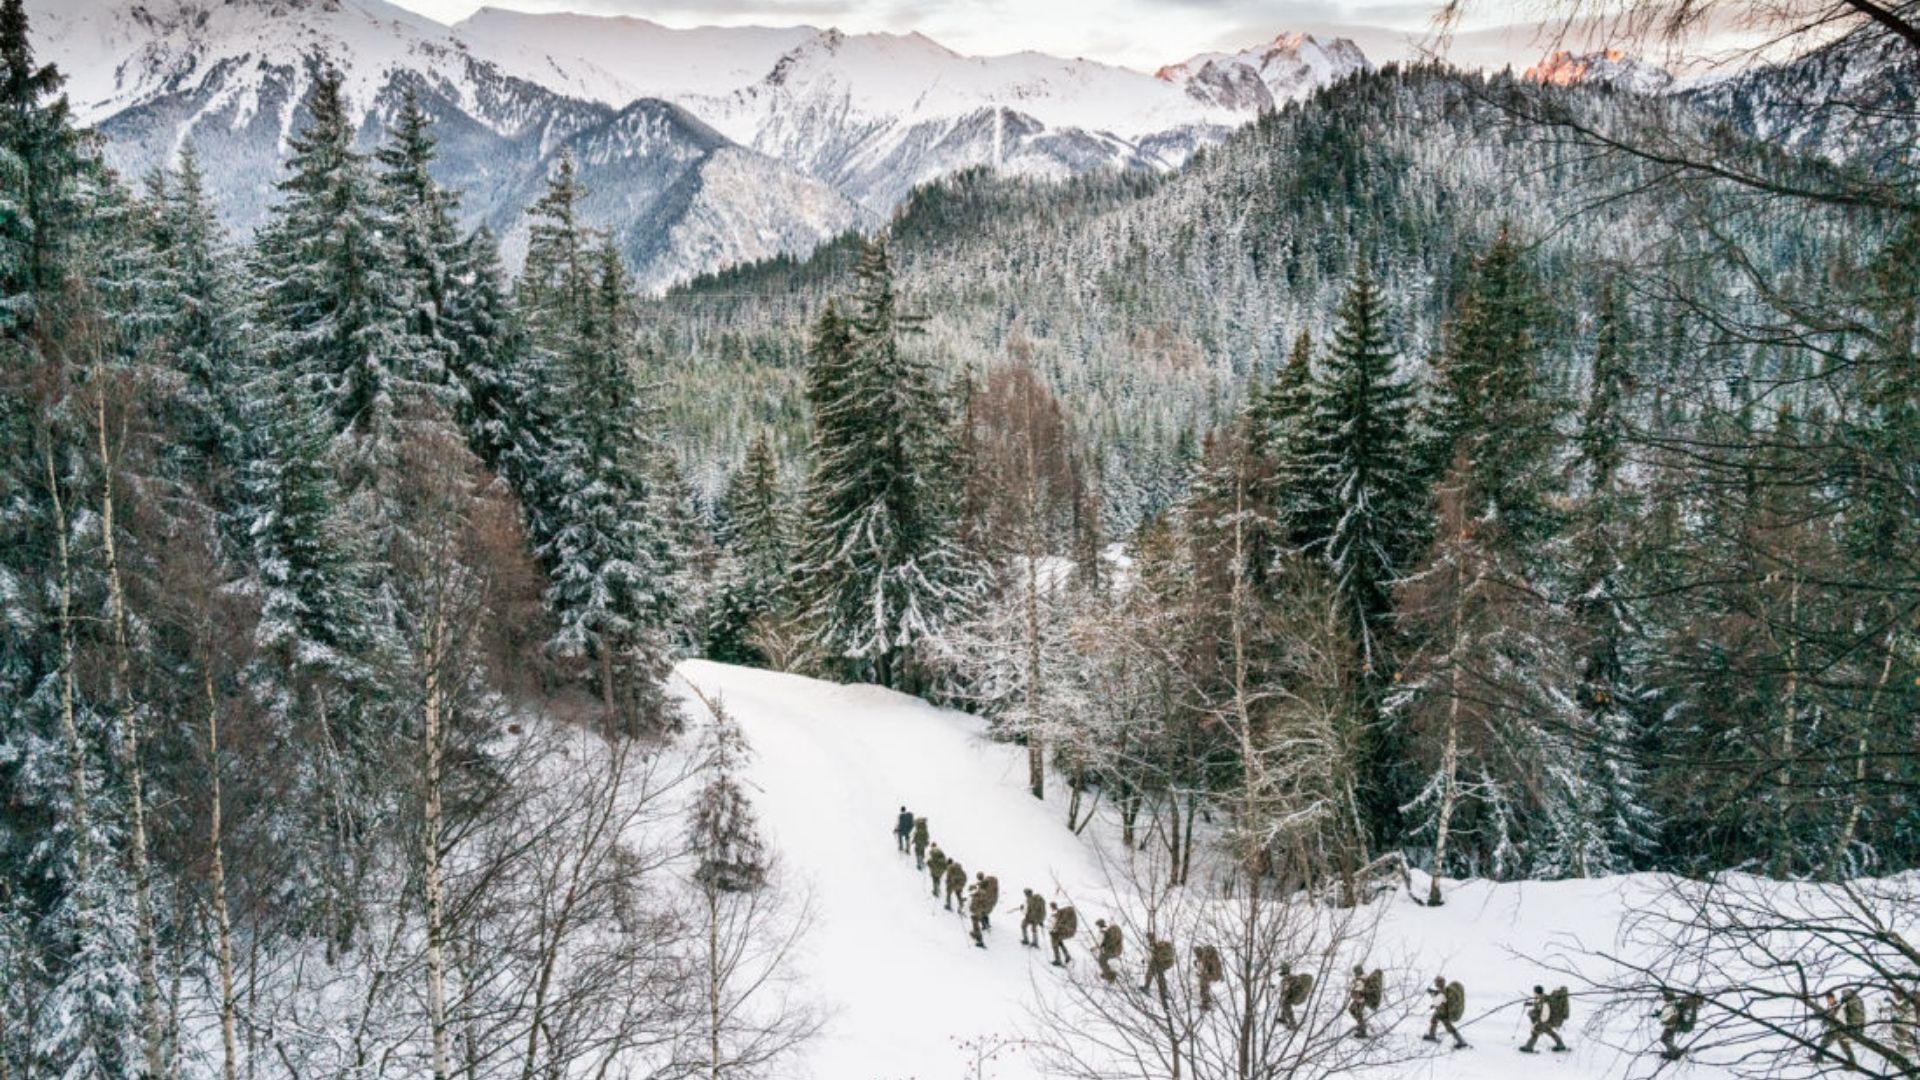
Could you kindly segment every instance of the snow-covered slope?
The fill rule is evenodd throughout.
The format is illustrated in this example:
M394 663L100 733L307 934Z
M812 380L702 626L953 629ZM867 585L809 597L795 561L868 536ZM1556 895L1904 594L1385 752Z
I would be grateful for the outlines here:
M642 18L561 13L537 14L484 7L452 29L474 54L488 59L510 73L566 94L588 98L617 107L644 96L675 101L694 96L722 96L754 83L770 72L781 56L821 33L811 26L670 28Z
M1036 995L1057 993L1063 974L1047 965L1043 950L1022 949L1014 917L998 915L985 951L968 943L963 918L944 911L888 835L895 809L904 804L929 818L932 837L967 867L998 875L1005 910L1026 886L1073 898L1085 932L1108 907L1092 827L1084 839L1065 830L1059 801L1037 802L1025 792L1025 751L986 740L979 720L888 691L692 661L679 667L677 684L697 725L706 715L701 699L722 701L754 747L748 775L759 818L790 873L810 887L817 918L803 977L836 1015L795 1075L823 1080L966 1076L964 1042L1031 1031ZM1386 1037L1409 1058L1382 1074L1454 1080L1528 1080L1645 1075L1656 1061L1646 1056L1657 1033L1640 1009L1626 1009L1609 1026L1589 1027L1594 1003L1581 999L1568 1032L1572 1054L1529 1057L1514 1052L1525 1033L1521 1003L1534 983L1569 981L1546 965L1581 961L1580 950L1614 947L1635 913L1650 909L1667 884L1655 875L1547 883L1455 884L1444 908L1428 909L1399 894L1385 897L1372 957L1394 965L1403 994L1441 970L1469 987L1468 1051L1429 1050L1410 1019ZM1036 1064L1015 1052L996 1060L989 1075L1011 1080L1042 1076ZM1711 1080L1730 1074L1689 1061L1684 1075ZM1122 958L1126 975L1139 979L1138 950ZM1087 974L1083 937L1076 976Z

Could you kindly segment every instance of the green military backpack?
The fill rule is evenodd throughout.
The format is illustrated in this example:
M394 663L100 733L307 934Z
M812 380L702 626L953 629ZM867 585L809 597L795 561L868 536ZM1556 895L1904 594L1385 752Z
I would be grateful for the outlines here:
M1553 991L1547 998L1548 1010L1547 1020L1550 1026L1557 1028L1567 1020L1569 1013L1569 992L1566 986L1561 986Z
M1285 976L1282 991L1284 1004L1297 1005L1303 1003L1310 994L1314 980L1312 974L1303 973Z
M1862 1001L1855 992L1848 990L1844 996L1842 1002L1844 1020L1847 1026L1854 1028L1864 1027L1866 1020L1864 1005Z
M1363 988L1363 1001L1368 1009L1375 1010L1380 1008L1383 997L1383 985L1384 975L1382 969L1376 969L1367 976Z
M1457 1022L1463 1018L1465 1007L1464 987L1458 980L1448 984L1444 991L1445 1019L1451 1022Z

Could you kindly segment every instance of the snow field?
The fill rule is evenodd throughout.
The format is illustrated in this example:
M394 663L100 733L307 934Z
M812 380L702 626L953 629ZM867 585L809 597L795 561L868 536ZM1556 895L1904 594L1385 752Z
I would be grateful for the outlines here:
M1044 887L1049 899L1071 894L1082 917L1076 961L1091 964L1086 948L1107 887L1092 841L1067 832L1061 798L1036 801L1025 790L1025 750L987 740L981 720L876 687L839 685L793 676L691 660L680 665L676 684L696 725L707 715L701 699L723 703L754 747L746 775L764 831L780 855L789 886L809 889L815 917L802 973L834 1015L824 1035L804 1053L804 1075L821 1080L889 1080L962 1075L968 1056L959 1043L1031 1030L1034 999L1061 978L1042 949L1021 949L1014 907L1024 887ZM1652 1059L1615 1048L1651 1048L1658 1030L1636 1010L1603 1032L1586 1029L1594 1008L1575 980L1554 970L1585 950L1612 947L1625 917L1658 896L1661 878L1636 877L1558 882L1454 884L1439 910L1417 905L1402 892L1375 902L1385 905L1369 959L1389 969L1393 994L1414 997L1413 1013L1388 1037L1424 1054L1424 985L1439 972L1466 985L1469 1051L1434 1050L1427 1059L1395 1067L1393 1074L1460 1080L1531 1080L1543 1076L1607 1078L1650 1069ZM964 917L944 911L909 855L897 855L890 829L901 804L928 817L932 838L966 867L999 876L1001 899L986 951L970 946ZM1574 1012L1565 1031L1573 1053L1521 1055L1515 1049L1525 1037L1524 1001L1534 984L1574 986ZM987 1074L1016 1080L1044 1074L1018 1053L996 1059ZM1121 962L1123 978L1139 979L1142 943L1130 941ZM1338 1008L1345 984L1316 988L1317 1007ZM1688 1065L1684 1075L1718 1078L1720 1071Z

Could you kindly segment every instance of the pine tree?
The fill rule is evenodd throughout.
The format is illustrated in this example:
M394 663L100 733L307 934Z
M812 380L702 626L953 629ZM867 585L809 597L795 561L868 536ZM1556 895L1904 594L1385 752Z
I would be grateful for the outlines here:
M719 577L705 643L707 657L732 663L764 663L767 659L751 641L756 622L785 611L792 599L791 559L793 547L791 522L772 449L765 432L756 435L741 466L730 478L722 502L726 524Z
M354 131L338 72L329 70L317 79L307 101L308 124L289 139L288 177L278 185L282 195L258 238L257 269L271 352L279 368L296 372L303 391L327 406L350 496L374 485L381 471L397 467L396 445L403 422L439 400L443 378L439 357L417 339L410 321L418 302L412 282L401 271L393 246L393 225L377 196L376 183L365 157L354 149Z
M1576 441L1576 473L1582 487L1565 555L1573 574L1569 602L1579 679L1574 695L1582 714L1578 749L1593 802L1579 817L1584 829L1555 861L1586 874L1627 871L1651 854L1655 827L1639 761L1644 752L1651 695L1636 675L1645 645L1628 596L1630 530L1639 517L1637 499L1621 476L1632 366L1626 343L1633 336L1611 282L1602 296L1589 392Z
M461 283L457 276L471 252L456 225L458 196L441 188L430 173L438 152L430 121L410 88L375 158L380 167L376 194L393 264L390 274L401 284L412 305L406 315L407 345L414 353L414 377L435 385L448 382L448 371L457 361L459 331L453 324ZM464 384L452 382L449 389L464 390Z
M1475 476L1471 488L1487 505L1466 508L1474 517L1487 516L1500 523L1501 533L1516 553L1530 552L1557 531L1547 498L1556 439L1552 402L1544 390L1540 331L1545 318L1537 286L1512 233L1504 227L1492 245L1473 263L1462 298L1446 329L1446 348L1436 364L1436 391L1428 408L1426 457L1429 476L1439 477L1462 455Z
M655 420L640 396L633 353L633 313L627 276L614 247L579 224L577 203L584 196L565 160L533 209L529 253L517 300L551 383L529 404L543 423L539 461L531 464L522 492L536 544L552 581L547 600L558 621L554 650L591 668L610 728L627 731L670 723L674 710L664 691L669 637L678 615L678 598L672 593L680 555L662 516L661 493L649 481L661 465L652 432ZM525 417L515 425L522 432L536 430Z
M904 346L903 337L917 330L917 321L898 313L889 258L880 245L863 249L847 317L831 304L817 322L809 358L807 397L813 410L812 462L802 532L801 579L807 583L809 616L820 651L855 673L890 687L904 682L914 648L954 620L976 588L975 579L955 541L958 485L952 474L952 423L925 362Z
M1352 623L1362 662L1378 678L1391 666L1386 644L1392 616L1392 585L1417 550L1424 489L1412 453L1412 389L1395 375L1395 357L1388 343L1385 311L1373 276L1362 267L1340 309L1338 331L1312 395L1310 479L1316 499L1307 514L1308 547L1323 554Z
M244 417L235 409L248 362L241 329L245 308L233 268L233 256L210 204L192 143L182 148L176 171L157 173L147 241L156 256L158 327L169 363L179 379L170 400L178 411L168 426L182 435L178 467L187 479L202 485L211 503L231 506L243 457Z

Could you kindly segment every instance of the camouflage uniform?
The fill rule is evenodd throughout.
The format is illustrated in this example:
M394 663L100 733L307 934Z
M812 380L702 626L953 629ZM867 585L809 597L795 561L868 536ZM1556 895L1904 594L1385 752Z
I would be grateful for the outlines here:
M1913 996L1895 987L1888 1008L1888 1021L1891 1031L1891 1042L1897 1053L1911 1062L1920 1057L1920 1027L1917 1023L1917 1006L1920 1002Z
M926 853L929 845L929 832L927 818L923 816L915 819L911 829L911 842L916 860L916 869L924 869Z
M1380 1007L1383 991L1383 972L1378 968L1369 976L1361 965L1356 965L1353 970L1353 979L1349 991L1347 1012L1354 1019L1356 1026L1353 1035L1360 1038L1367 1037L1367 1016Z
M1552 1038L1555 1052L1565 1052L1568 1048L1561 1038L1559 1031L1567 1016L1567 991L1565 987L1558 988L1551 996L1540 986L1535 986L1533 997L1528 1008L1528 1018L1531 1023L1530 1037L1521 1048L1521 1052L1532 1053L1539 1037L1544 1034Z
M1662 1055L1668 1060L1677 1060L1684 1055L1676 1040L1676 1035L1691 1032L1697 1020L1699 1008L1703 1002L1699 995L1690 993L1677 997L1669 991L1663 991L1663 1006L1658 1015L1662 1027L1660 1038L1663 1048Z
M1453 1037L1456 1048L1465 1048L1467 1044L1454 1025L1464 1016L1465 1002L1463 985L1457 981L1449 983L1442 977L1436 977L1433 988L1428 994L1434 1001L1428 1033L1422 1039L1431 1042L1438 1042L1437 1030L1443 1027Z
M1199 1003L1202 1011L1209 1011L1212 1006L1212 983L1222 980L1224 976L1222 962L1218 949L1211 945L1198 945L1193 948L1192 953L1197 980L1199 984Z
M1096 924L1100 929L1096 957L1102 979L1111 982L1118 978L1110 964L1121 955L1123 945L1121 931L1117 925L1107 923L1103 920L1097 920Z
M977 881L971 890L968 899L968 912L971 924L971 937L976 947L985 948L982 932L987 926L987 916L991 909L992 903L991 893L984 881Z
M1052 965L1057 966L1065 966L1072 961L1066 946L1066 942L1072 940L1077 933L1077 912L1070 906L1064 907L1054 904L1052 922L1049 934L1052 954Z
M958 860L949 860L945 873L945 905L947 910L955 911L954 901L963 899L967 880L964 870Z
M1025 898L1022 910L1021 934L1022 944L1036 948L1040 945L1040 937L1046 923L1047 909L1044 899L1030 889L1024 889Z
M987 911L983 914L982 921L983 927L990 929L990 916L999 899L998 882L996 876L986 875L980 881L987 894Z
M1169 940L1154 938L1150 936L1145 978L1141 989L1143 993L1157 986L1159 995L1163 1001L1168 998L1169 994L1166 973L1174 966L1176 957L1174 946Z
M940 898L946 869L950 861L937 843L931 845L926 857L926 867L930 874L932 885L932 895L936 898Z
M1299 1023L1294 1009L1305 1004L1312 990L1314 978L1310 973L1293 974L1289 965L1283 963L1280 970L1281 980L1281 1001L1280 1022L1290 1029L1298 1029Z
M1830 1047L1837 1042L1848 1066L1857 1067L1852 1045L1864 1024L1864 1009L1854 991L1848 989L1844 999L1838 999L1832 991L1827 993L1825 1006L1817 1010L1824 1029L1815 1054L1816 1062L1823 1053L1831 1056Z

